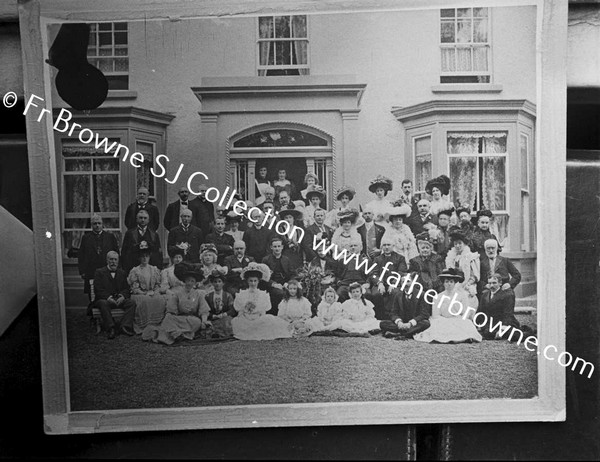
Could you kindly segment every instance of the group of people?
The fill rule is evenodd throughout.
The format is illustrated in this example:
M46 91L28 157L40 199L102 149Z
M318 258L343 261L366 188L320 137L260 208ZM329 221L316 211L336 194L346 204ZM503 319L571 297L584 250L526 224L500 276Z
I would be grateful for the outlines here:
M393 181L379 174L367 187L376 197L360 209L350 206L357 193L353 187L343 186L335 193L336 207L326 210L326 194L316 175L308 173L305 178L306 187L299 192L281 168L276 181L267 180L265 167L257 169L256 200L252 217L242 217L230 210L215 208L204 196L206 186L200 187L199 197L189 201L189 192L184 186L178 191L179 199L168 205L162 224L169 230L167 243L170 265L165 269L157 230L161 213L147 202L148 190L140 187L137 200L126 209L125 222L128 228L119 250L115 236L103 230L102 218L95 214L91 219L92 231L84 236L79 253L80 271L110 339L120 332L130 335L141 334L143 339L168 344L200 335L207 338L233 337L244 340L253 340L335 334L375 335L428 342L465 342L497 337L483 327L478 330L471 320L475 312L482 312L507 326L520 327L514 315L515 289L522 277L511 261L499 255L502 247L489 227L493 214L488 210L472 211L449 202L450 180L444 175L427 182L427 197L414 197L411 180L403 180L399 197L391 202L387 197L393 189ZM291 231L283 236L273 230L265 216L289 222ZM115 307L123 307L125 314L117 326L111 314ZM336 261L333 255L345 250L357 258ZM464 310L456 314L449 301L459 301ZM422 293L432 290L437 294L434 300L426 300ZM384 275L398 274L396 281Z

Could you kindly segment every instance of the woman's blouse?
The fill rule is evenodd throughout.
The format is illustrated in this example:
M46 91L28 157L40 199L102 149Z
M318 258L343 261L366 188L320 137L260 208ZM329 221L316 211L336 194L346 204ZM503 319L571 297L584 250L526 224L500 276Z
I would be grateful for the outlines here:
M390 226L385 232L381 241L390 237L394 240L393 250L403 256L407 262L418 255L418 251L415 238L409 227L405 224L402 224L400 230Z
M240 291L236 296L234 303L235 310L239 313L238 316L242 316L252 320L257 319L271 309L271 303L269 295L267 292L257 289L246 289Z
M479 254L471 251L469 247L465 246L460 254L458 254L455 247L450 249L447 255L445 263L447 268L452 268L459 269L464 273L465 281L459 285L465 288L470 286L474 286L480 278L480 263Z
M342 303L341 307L342 311L342 317L355 322L361 322L370 319L375 319L374 305L370 301L365 299L361 300L357 300L350 298Z
M150 265L144 266L146 267L138 266L134 267L130 272L127 279L131 289L132 294L135 295L145 294L149 291L159 291L161 279L160 273L157 267Z
M173 290L173 295L167 302L167 312L174 315L202 317L204 315L208 316L210 310L208 305L205 300L203 291L196 289L192 289L190 292L186 291L185 287L178 287Z
M311 304L307 298L303 297L301 299L295 298L291 298L288 300L282 300L279 305L278 310L278 316L288 322L291 322L310 319L312 315Z
M174 274L174 265L173 265L161 271L161 282L159 292L164 295L167 291L171 291L177 287L181 287L185 284L177 278Z

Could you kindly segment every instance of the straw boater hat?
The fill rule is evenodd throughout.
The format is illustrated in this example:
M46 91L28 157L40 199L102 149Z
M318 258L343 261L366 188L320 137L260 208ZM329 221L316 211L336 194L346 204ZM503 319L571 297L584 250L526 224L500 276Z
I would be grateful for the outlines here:
M393 184L392 180L382 175L378 175L375 179L371 180L368 188L371 192L375 193L376 189L380 187L384 189L386 193L392 190Z
M439 280L440 279L452 279L460 283L464 281L464 273L460 270L459 270L452 268L448 268L444 270L438 275Z
M169 246L167 250L168 254L171 259L175 257L177 255L179 255L183 257L185 256L185 249L175 246Z
M432 195L432 191L433 187L437 187L440 191L442 195L448 195L450 188L450 179L445 175L440 175L439 177L432 179L427 182L425 190L428 194Z
M175 265L174 270L174 274L176 278L183 282L184 282L186 278L191 276L195 278L196 282L200 282L204 277L204 275L196 269L195 265L186 262L182 262Z
M337 215L338 220L340 223L343 221L350 219L350 220L353 225L356 221L358 217L359 213L355 208L349 208L351 209L346 209L338 212Z
M350 186L343 186L339 188L337 192L336 197L337 200L342 200L340 199L342 195L347 195L351 198L349 199L352 200L356 194L356 192L354 188Z
M250 262L246 267L242 269L241 276L243 279L247 279L250 277L258 277L258 278L268 282L271 276L271 272L268 266L262 263Z
M278 216L280 220L284 220L284 217L289 215L293 216L294 220L301 220L303 216L303 214L302 210L296 209L284 209L279 211Z
M215 256L218 256L218 252L216 247L214 244L210 243L206 243L201 245L200 250L200 256L207 252L211 252L215 254Z
M306 195L306 199L310 201L312 197L317 196L323 201L325 197L326 193L322 186L316 185L311 185L307 190Z
M389 208L385 215L390 220L396 216L400 216L407 217L411 215L412 211L410 206L404 203L400 205L396 202L393 207Z

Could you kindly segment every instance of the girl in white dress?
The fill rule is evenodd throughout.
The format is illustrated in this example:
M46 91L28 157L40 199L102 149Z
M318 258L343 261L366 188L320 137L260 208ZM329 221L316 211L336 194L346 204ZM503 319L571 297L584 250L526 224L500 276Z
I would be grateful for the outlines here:
M449 268L440 273L439 277L443 282L445 291L436 296L432 305L432 315L430 319L430 326L427 330L414 335L414 340L422 342L454 343L471 342L482 342L482 337L471 320L474 310L467 311L469 304L463 291L459 290L456 285L464 281L464 276L460 270Z
M375 179L371 180L368 190L375 194L377 198L366 204L366 207L370 207L374 214L374 222L379 225L389 229L390 225L386 218L386 215L392 207L390 201L385 198L393 186L392 180L379 174Z
M312 315L311 304L309 300L303 296L302 287L298 280L293 279L283 285L285 294L283 299L278 306L278 317L284 320L288 323L288 328L294 337L303 337L312 334L312 327L309 321Z
M393 250L403 256L407 262L418 255L418 251L415 238L410 229L403 221L409 217L411 213L411 208L406 204L403 203L400 205L395 204L393 208L389 210L388 215L391 225L384 234L382 239L391 240L393 243Z
M458 269L464 274L464 280L457 284L457 290L464 291L470 306L476 309L478 307L477 290L477 284L480 279L480 255L476 252L471 252L470 248L467 244L468 240L462 231L458 230L453 230L449 235L453 247L448 251L445 263L446 268L451 268Z
M234 301L234 307L238 314L231 321L234 337L241 340L271 340L279 338L291 338L292 334L288 327L288 323L281 318L266 313L271 309L271 302L268 292L257 289L261 278L267 282L270 278L270 270L267 265L251 262L241 273L242 278L248 282L248 289L239 291Z
M349 285L349 290L350 298L341 304L341 312L342 319L333 322L330 326L329 330L339 329L351 333L358 333L365 334L372 330L378 330L380 322L375 318L374 305L368 300L364 298L361 285L356 282Z
M317 308L317 316L310 319L309 322L314 332L319 331L329 330L334 323L342 319L342 305L338 301L339 296L332 287L328 287L323 293L323 297Z

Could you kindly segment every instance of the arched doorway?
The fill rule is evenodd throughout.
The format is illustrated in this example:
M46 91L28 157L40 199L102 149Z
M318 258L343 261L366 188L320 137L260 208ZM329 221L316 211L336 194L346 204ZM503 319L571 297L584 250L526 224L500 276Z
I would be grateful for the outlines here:
M267 178L272 182L277 179L279 169L286 169L287 178L296 185L296 196L292 199L299 199L300 191L305 188L304 179L307 172L315 173L319 179L319 183L327 190L327 203L323 206L330 206L332 202L334 185L333 167L333 149L331 136L311 127L301 126L294 124L269 124L251 128L231 137L229 153L231 183L238 192L247 200L255 201L257 196L255 182L260 167L267 167Z

